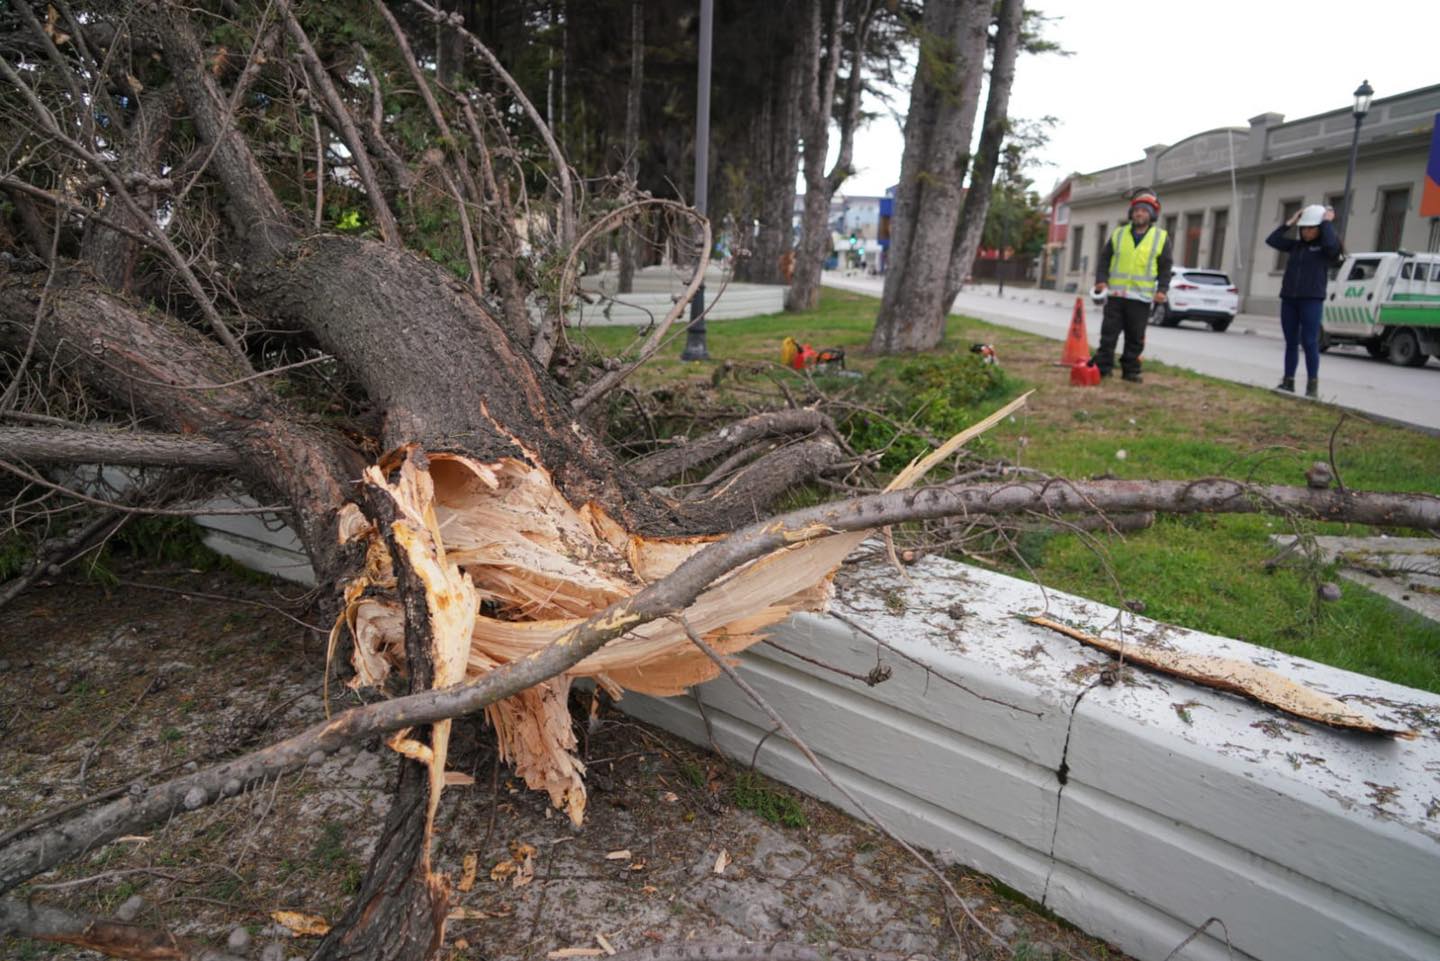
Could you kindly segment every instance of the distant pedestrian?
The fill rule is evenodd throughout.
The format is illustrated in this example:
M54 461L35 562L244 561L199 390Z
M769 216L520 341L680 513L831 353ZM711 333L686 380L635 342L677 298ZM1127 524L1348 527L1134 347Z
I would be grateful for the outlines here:
M1113 368L1115 347L1123 333L1124 345L1120 360L1123 380L1141 383L1141 358L1150 314L1155 305L1165 303L1173 264L1168 232L1154 224L1160 212L1160 203L1152 190L1141 190L1134 193L1129 206L1129 222L1116 227L1106 242L1099 259L1094 290L1096 295L1108 294L1103 313L1100 342L1094 361L1102 377L1107 377Z
M1265 241L1269 246L1287 253L1288 257L1281 287L1281 324L1285 342L1282 379L1276 389L1293 393L1295 389L1294 377L1298 364L1298 349L1303 346L1307 376L1305 396L1318 398L1319 341L1323 308L1330 268L1340 257L1341 244L1332 224L1335 214L1333 208L1316 203L1299 210L1270 234ZM1287 236L1288 228L1298 225L1298 238Z

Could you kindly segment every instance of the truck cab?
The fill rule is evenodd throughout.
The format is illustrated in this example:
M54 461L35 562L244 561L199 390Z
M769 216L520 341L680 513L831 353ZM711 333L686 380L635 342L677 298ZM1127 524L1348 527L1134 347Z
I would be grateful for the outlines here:
M1422 366L1430 356L1440 357L1440 253L1395 252L1362 252L1349 254L1328 286L1322 321L1322 344L1353 343L1365 346L1372 356L1403 366Z

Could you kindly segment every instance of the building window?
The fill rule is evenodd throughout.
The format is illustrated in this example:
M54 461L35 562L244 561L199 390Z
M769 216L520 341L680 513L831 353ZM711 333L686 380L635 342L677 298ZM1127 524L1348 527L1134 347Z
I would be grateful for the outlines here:
M1226 236L1228 213L1228 209L1218 209L1213 212L1211 241L1209 254L1205 267L1212 269L1220 269L1222 265Z
M1282 202L1280 222L1285 224L1301 208L1302 204L1300 200L1288 200ZM1287 254L1283 251L1277 251L1274 266L1276 272L1284 271L1287 261Z
M1199 251L1203 227L1203 212L1185 214L1185 228L1183 265L1199 267Z
M1166 233L1173 245L1175 241L1178 221L1178 215L1174 214L1170 214L1165 217L1163 226Z
M1098 224L1095 242L1096 251L1095 256L1095 263L1098 269L1102 264L1104 256L1104 248L1106 243L1109 238L1107 223L1103 222ZM1104 264L1105 267L1108 271L1108 264Z
M1394 251L1400 248L1404 219L1409 207L1410 187L1382 191L1381 210L1376 249L1380 251Z
M1324 202L1329 207L1334 210L1337 218L1343 216L1344 196L1344 192L1337 192L1332 194L1327 195Z
M1076 225L1071 232L1071 248L1070 271L1074 272L1080 270L1084 238L1084 225Z
M1429 237L1427 248L1428 252L1440 252L1440 217L1430 219L1430 226ZM1440 279L1439 275L1432 279Z

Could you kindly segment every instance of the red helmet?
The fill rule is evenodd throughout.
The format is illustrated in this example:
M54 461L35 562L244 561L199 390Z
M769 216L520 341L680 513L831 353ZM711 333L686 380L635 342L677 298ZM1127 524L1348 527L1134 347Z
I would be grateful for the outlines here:
M1151 192L1145 191L1138 194L1132 198L1129 205L1132 209L1138 204L1144 204L1152 207L1152 220L1158 217L1161 209L1161 205L1156 195Z

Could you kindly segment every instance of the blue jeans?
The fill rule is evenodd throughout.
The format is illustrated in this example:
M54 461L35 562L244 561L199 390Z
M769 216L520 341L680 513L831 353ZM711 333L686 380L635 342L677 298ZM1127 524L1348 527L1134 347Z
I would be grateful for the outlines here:
M1284 378L1293 379L1298 365L1298 348L1303 345L1308 379L1314 380L1318 377L1319 357L1319 340L1323 307L1323 299L1310 299L1281 298L1281 325L1285 341L1284 356Z

